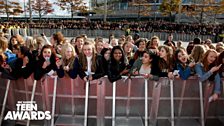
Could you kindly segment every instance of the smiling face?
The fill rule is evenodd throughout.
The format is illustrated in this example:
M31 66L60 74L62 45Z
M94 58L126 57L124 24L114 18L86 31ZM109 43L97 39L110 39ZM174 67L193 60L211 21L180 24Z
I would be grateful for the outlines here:
M125 44L124 48L124 52L127 53L131 53L132 49L132 48L130 43L126 43L128 44Z
M152 60L149 54L148 53L144 53L142 59L142 63L145 64L150 64L150 63Z
M82 49L84 44L84 42L83 38L78 38L75 43L78 49Z
M50 48L46 48L43 50L43 54L42 54L44 59L49 59L50 58L52 53Z
M178 53L178 60L182 63L186 63L188 58L187 54L181 51Z
M92 45L84 45L83 48L83 53L86 54L84 55L88 57L92 56L93 52L93 50Z
M146 47L146 46L145 42L140 42L139 45L139 51L144 51Z
M120 60L122 57L122 51L119 49L115 49L114 54L113 52L113 56L116 61L120 61Z
M96 49L98 53L100 53L104 47L103 48L103 43L101 42L97 42Z
M154 47L158 47L159 40L156 38L152 40L152 45L150 46Z
M65 52L66 59L70 59L72 56L72 54L73 52L71 47L68 47Z
M216 59L217 58L217 54L214 52L210 52L207 57L207 61L209 65L210 64L213 63Z

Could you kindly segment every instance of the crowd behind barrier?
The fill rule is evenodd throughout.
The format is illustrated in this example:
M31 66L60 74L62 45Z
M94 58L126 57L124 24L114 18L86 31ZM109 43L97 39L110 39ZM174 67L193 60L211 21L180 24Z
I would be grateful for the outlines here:
M75 38L69 39L65 37L61 32L52 33L50 40L39 30L35 29L36 34L41 34L41 36L33 37L27 37L25 42L22 36L18 35L12 36L7 38L7 34L1 33L0 42L0 72L2 72L2 77L12 80L16 80L21 78L28 79L32 73L35 80L32 82L26 82L24 85L33 83L32 93L31 98L28 98L28 93L25 97L33 101L36 85L38 90L38 84L40 80L44 81L43 77L47 75L51 76L56 74L59 78L68 77L74 79L79 76L82 80L86 82L84 96L79 96L84 98L84 114L84 126L87 126L87 117L96 117L94 116L88 116L89 101L90 103L93 97L89 97L89 90L92 90L90 81L98 79L107 75L109 80L112 84L112 103L111 112L112 126L116 125L116 109L115 105L117 100L115 98L116 94L122 93L122 91L116 92L117 82L121 81L123 75L129 76L136 75L140 75L147 79L157 81L162 79L159 77L168 77L169 79L180 78L183 80L189 81L189 77L193 75L197 75L200 81L204 82L210 80L214 85L214 91L209 87L204 89L206 93L204 103L217 101L222 94L222 88L221 77L224 77L224 46L222 41L213 46L211 39L202 40L197 37L192 40L194 42L189 42L187 48L183 46L181 40L175 43L172 37L176 35L168 34L166 42L162 43L157 35L150 38L150 40L143 38L137 34L133 36L128 34L125 35L121 33L117 34L119 38L118 40L113 34L108 37L109 41L105 41L102 37L95 36L95 40L89 39L87 35L90 31L83 30L83 34L75 36ZM170 81L167 79L161 83L170 84L169 92L170 94L170 106L171 126L175 124L174 120L175 114L173 94L175 95L173 91L175 81ZM52 99L50 104L52 107L50 108L53 117L58 112L55 108L57 104L57 86L58 88L57 78L54 78L52 95ZM205 111L203 108L202 87L202 83L199 83L200 91L201 125L204 126L204 118L207 118L207 113L209 109L209 104L205 104ZM156 92L154 95L154 108L150 110L154 111L152 115L153 120L153 124L156 124L156 120L158 108L160 90L157 88ZM145 99L144 125L148 126L148 100ZM145 80L145 98L148 98L147 84L148 80ZM55 122L54 118L51 119L51 126ZM99 81L99 85L105 82L103 81ZM15 32L20 32L18 28ZM130 79L125 78L130 83ZM155 82L158 87L159 82ZM108 102L105 102L105 106L107 106ZM45 100L44 104L48 104ZM60 107L59 112L62 111ZM29 125L30 121L26 123ZM64 97L66 100L67 96ZM101 113L100 109L98 112Z
M154 31L155 32L182 33L189 34L194 35L192 34L201 35L215 35L222 34L223 24L218 25L216 24L200 24L196 23L186 24L179 24L171 22L161 21L163 20L153 21L137 21L139 22L133 21L125 21L127 20L114 22L92 21L85 21L65 20L61 20L59 21L46 21L29 23L29 24L25 22L15 22L17 21L11 22L2 22L0 25L6 27L14 26L22 28L29 26L29 28L40 28L40 29L44 28L49 29L55 29L59 28L64 29L76 29L103 30L125 30L128 28L132 31L137 31L150 32Z
M14 35L19 34L26 37L27 36L38 36L42 33L45 33L47 37L48 35L49 37L53 34L59 31L61 31L65 37L73 37L77 36L81 34L85 34L93 38L97 36L102 36L100 37L107 38L112 34L116 35L114 36L119 36L126 33L125 32L124 30L97 30L79 29L53 29L43 28L39 29L35 28L21 28L17 29L9 29L9 31L10 35ZM210 39L214 42L218 41L217 40L217 38L213 35L200 35L192 34L194 35L189 34L179 33L174 33L174 40L180 40L186 42L192 41L194 38L199 37L204 40L209 39ZM152 31L154 32L138 32L139 35L144 38L148 38L151 36L157 36L162 40L166 40L167 36L171 33L161 32L156 32ZM129 34L134 35L136 32L131 31Z
M36 92L34 94L34 100L38 105L38 111L47 111L56 112L51 116L56 117L54 125L83 125L85 120L84 113L88 112L88 118L87 122L88 126L129 125L129 126L136 125L140 126L147 125L157 125L162 126L173 125L183 125L183 124L216 126L223 125L224 118L223 103L224 101L223 94L217 102L208 102L208 96L211 92L205 88L212 88L212 86L208 86L208 83L203 85L203 90L201 86L202 86L197 77L192 77L184 81L179 79L171 80L167 78L160 78L159 82L149 81L145 81L145 79L141 77L133 77L130 79L125 78L121 80L117 81L112 84L106 77L90 82L88 96L85 95L86 87L85 83L79 78L75 79L65 78L59 78L45 77L45 78L37 82ZM32 78L22 79L11 81L7 99L7 108L5 112L9 111L16 110L15 103L18 101L29 101L32 94L33 82ZM7 80L4 79L0 79L1 84L0 87L0 92L1 96L5 96L6 84ZM31 124L40 125L50 125L52 121L31 121ZM26 124L26 121L18 121L18 120L13 123ZM85 107L86 97L88 102L87 111L85 111ZM1 105L3 102L3 97L0 97ZM57 85L54 84L56 79ZM54 103L53 97L56 98ZM5 120L2 124L6 124ZM204 95L202 97L202 91Z

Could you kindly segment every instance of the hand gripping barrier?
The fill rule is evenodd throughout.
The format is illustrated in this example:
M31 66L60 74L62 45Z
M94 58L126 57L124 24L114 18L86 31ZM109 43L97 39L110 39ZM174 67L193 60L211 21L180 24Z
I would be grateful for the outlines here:
M105 77L95 81L87 82L86 83L79 78L73 80L69 78L46 77L40 81L34 81L33 86L31 81L20 79L15 81L11 80L11 81L0 79L0 104L2 104L1 109L1 123L3 125L11 120L5 121L4 118L4 112L15 110L15 104L18 101L25 101L29 100L34 101L38 104L38 110L43 111L50 111L52 117L50 121L45 120L39 121L20 121L16 120L16 124L25 124L29 125L33 124L43 126L41 125L51 126L62 125L85 126L105 126L109 125L116 126L126 125L131 126L157 126L155 125L164 126L171 125L169 126L194 125L198 125L205 126L207 123L211 125L212 120L223 124L224 117L223 102L224 100L222 94L217 102L208 102L209 97L212 93L213 84L203 83L199 82L197 78L193 77L185 81L179 80L181 79L170 80L166 78L160 78L160 80L156 82L148 80L137 76L138 77L125 78L112 83Z

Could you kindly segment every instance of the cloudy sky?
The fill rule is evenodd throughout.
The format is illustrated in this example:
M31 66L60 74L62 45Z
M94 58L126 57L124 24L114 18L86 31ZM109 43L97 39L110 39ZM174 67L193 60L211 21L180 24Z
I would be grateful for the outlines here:
M60 15L68 15L70 14L66 11L59 10L61 9L57 6L53 4L53 8L54 10L53 14ZM27 2L29 1L27 0L18 0L23 8L24 6L24 1ZM57 2L57 0L48 0L52 3ZM90 3L88 1L90 0L83 0L87 3ZM87 5L88 7L88 4Z

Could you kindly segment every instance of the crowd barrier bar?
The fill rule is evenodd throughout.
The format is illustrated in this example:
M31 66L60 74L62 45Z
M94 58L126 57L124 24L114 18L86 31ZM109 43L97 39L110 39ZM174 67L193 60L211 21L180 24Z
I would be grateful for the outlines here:
M148 81L149 80L145 79L145 126L148 126Z
M185 93L186 83L186 79L185 81L184 79L183 84L181 91L181 98L178 110L178 116L177 123L179 123L182 110L183 100L183 98Z
M131 90L131 80L129 77L128 82L128 92L127 97L128 97L127 101L126 110L126 115L129 116L130 112L130 104Z
M125 34L125 31L121 30L98 30L80 29L58 29L40 28L31 28L27 29L25 28L22 28L18 29L9 29L10 36L11 35L13 35L20 34L25 37L28 35L29 36L38 36L42 33L44 33L49 37L53 34L58 31L60 31L67 37L75 37L81 34L86 34L90 37L94 37L99 36L106 38L112 33L117 37L118 37L123 34ZM180 40L188 42L188 41L192 41L195 37L199 37L204 40L210 38L214 43L215 41L215 36L213 35L196 35L180 33L174 33L174 40L176 41ZM149 38L155 35L159 37L162 40L166 40L169 33L163 32L139 32L140 36L145 38ZM133 31L131 31L130 35L134 35L136 33Z
M171 100L170 98L171 102L171 126L174 126L174 100L173 87L173 80L170 80L170 94Z
M71 78L71 88L72 96L74 96L74 90L73 92L74 88L74 82ZM75 112L75 109L74 100L73 97L71 103L72 101L72 113L74 116Z
M45 89L48 89L44 87L47 86L41 82L41 86L42 96L43 106L43 110L47 110L47 99L46 94L47 94ZM48 123L47 120L44 120L44 123L47 124Z
M51 113L52 111L52 115L51 118L52 116L51 122L51 126L54 126L54 120L55 110L56 96L57 82L57 76L54 76L54 83L53 96L52 105L52 109Z
M213 85L209 83L206 83L204 93L204 99L203 97L203 93L202 82L199 81L199 94L200 98L201 118L201 126L204 126L208 112L209 107L210 103L209 101L209 97L211 94L213 87ZM150 115L150 120L153 120L154 117L156 121L158 112L160 91L161 91L161 81L160 83L156 82L153 82L153 88L152 103ZM116 103L116 82L113 83L112 96L112 125L115 126L116 124L116 106L115 101ZM174 126L174 119L176 119L174 116L174 96L173 92L174 92L173 84L173 80L169 80L170 84L170 88L171 116L171 126ZM145 103L145 126L149 125L148 124L148 81L144 79L145 89L145 99L144 97ZM89 91L90 82L86 82L85 108L85 117L84 126L87 126L88 107ZM54 117L56 96L57 92L56 93L57 87L57 77L54 77L54 87L53 91L52 110L52 115L51 126L53 121L54 124ZM179 120L180 119L181 111L182 111L183 99L185 92L186 85L186 81L183 81L183 83L181 93L181 98L178 109L178 115L177 119ZM1 122L2 124L4 109L6 105L6 102L8 95L11 80L8 80L6 88L1 115ZM36 85L37 81L35 80L34 80L31 97L31 103L34 99L35 92L36 88ZM131 88L131 79L128 79L128 97L127 99L129 100ZM126 110L126 114L129 114L130 101L127 101ZM28 126L29 126L30 122L31 121L27 121ZM26 84L26 82L24 79L24 84ZM73 91L73 85L72 87L71 85L72 89ZM25 89L26 91L26 87L25 85ZM43 84L46 85L48 84Z
M8 80L6 89L4 98L3 103L1 114L0 119L0 126L2 123L3 118L5 107L6 107L6 103L8 95L8 93L11 81L9 80Z
M25 92L26 98L27 102L29 98L28 93L28 92L27 79L24 79L24 83L26 94Z
M32 92L31 97L31 101L30 99L31 105L34 99L35 92L36 88L37 80L34 80ZM28 119L27 124L26 126L30 126L30 119L29 121Z
M199 81L199 87L200 97L200 101L201 115L201 126L205 126L205 122L204 113L203 100L203 92L202 83L203 82Z
M158 113L159 108L159 104L160 98L161 88L162 84L159 82L154 82L152 96L152 106L150 112L150 121L151 125L156 126Z
M207 82L205 89L204 104L205 102L204 107L205 114L204 112L205 120L205 122L207 117L210 104L210 102L213 102L208 100L210 99L210 98L212 94L213 88L213 84L210 84L210 82Z
M115 118L116 120L115 114L116 108L115 104L116 106L116 82L113 82L113 86L112 91L113 92L112 96L113 94L112 99L112 126L115 126L116 125Z
M84 117L84 126L87 126L87 122L88 110L88 103L89 91L90 81L88 81L86 82L86 86L85 99L85 104Z

